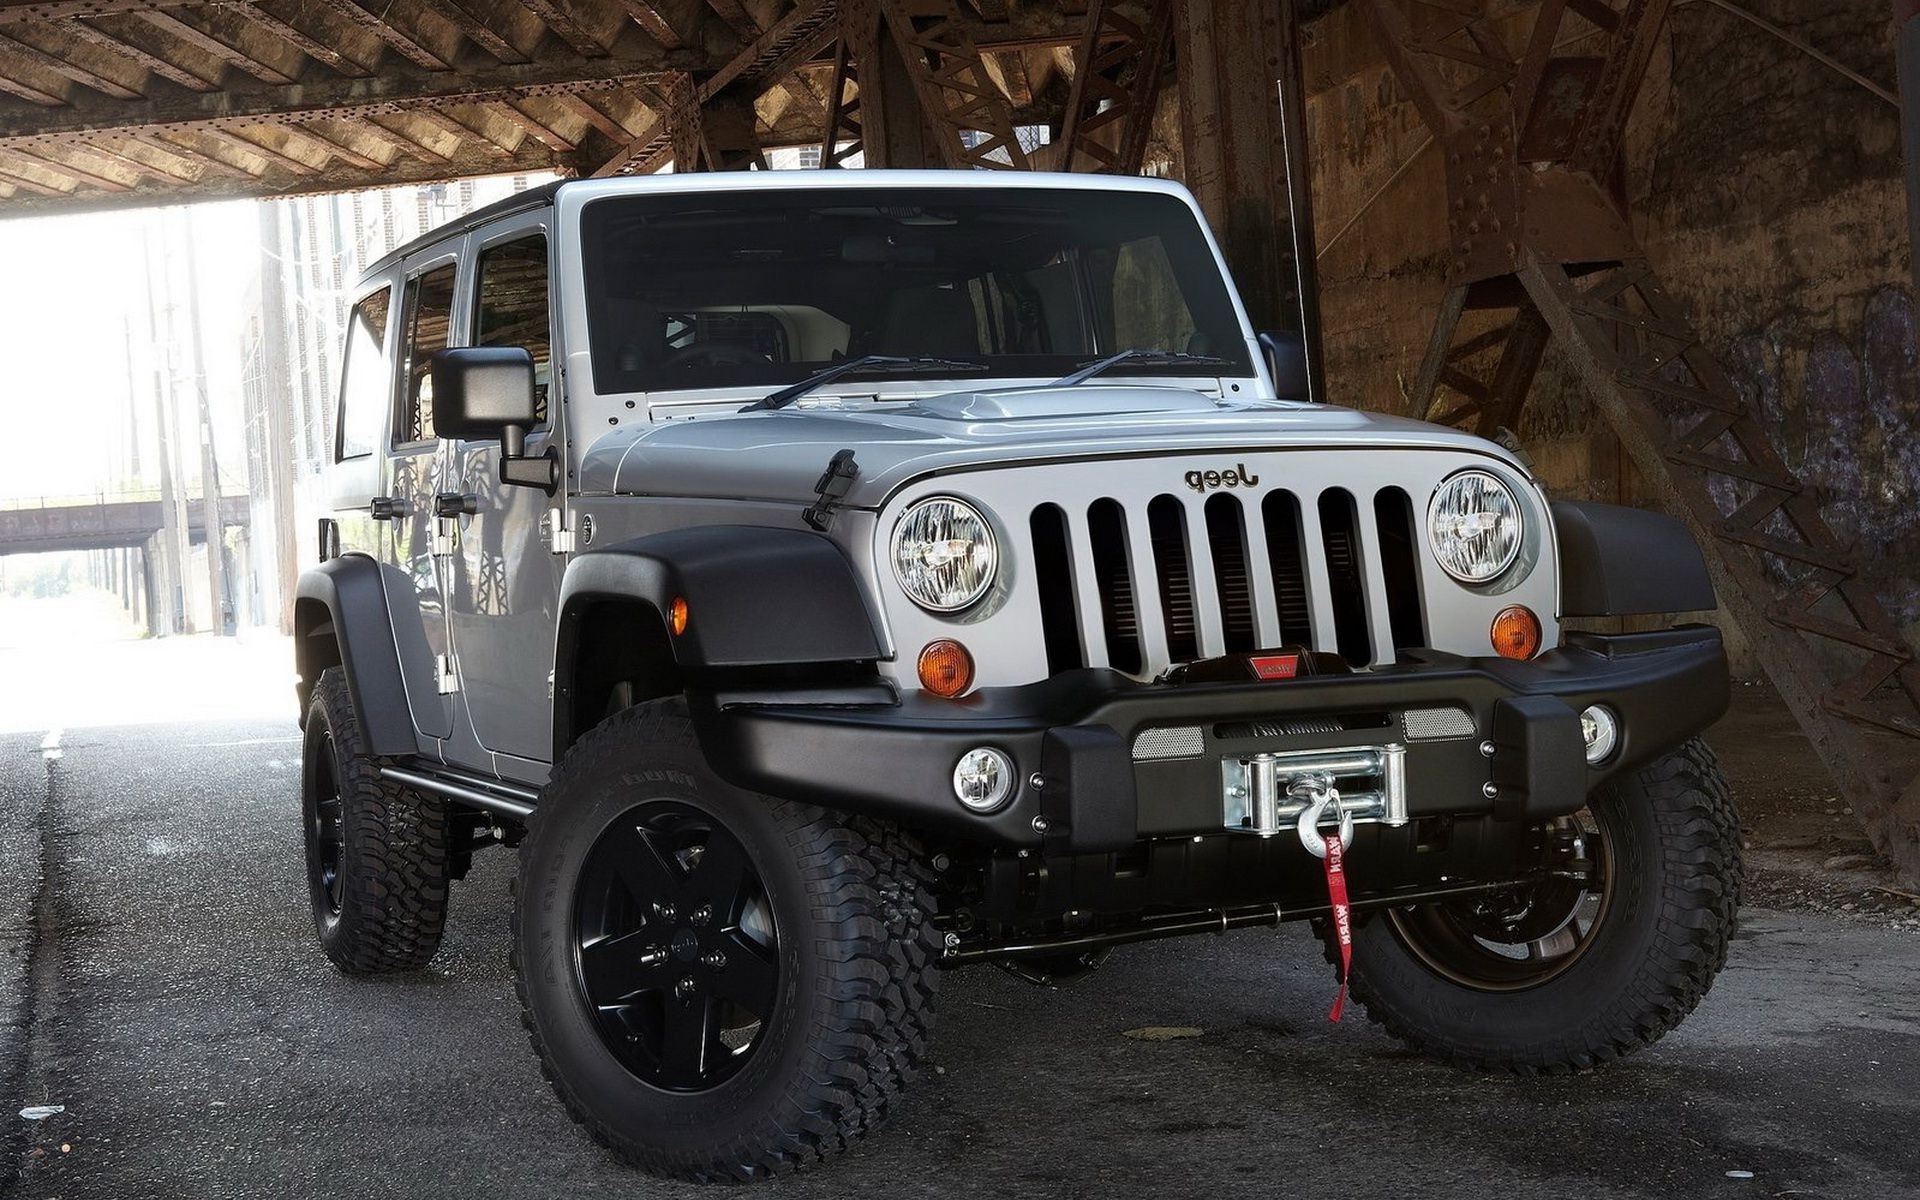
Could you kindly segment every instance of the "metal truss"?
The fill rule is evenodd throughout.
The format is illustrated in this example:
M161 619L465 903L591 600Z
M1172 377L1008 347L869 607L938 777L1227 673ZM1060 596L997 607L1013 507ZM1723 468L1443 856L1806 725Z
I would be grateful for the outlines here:
M1682 305L1664 289L1631 232L1616 176L1623 132L1669 3L1665 0L1541 0L1525 47L1516 57L1480 4L1467 0L1363 0L1394 71L1446 154L1450 286L1411 398L1412 411L1489 432L1515 425L1549 340L1560 348L1634 463L1706 547L1723 606L1735 621L1866 827L1871 842L1910 879L1920 879L1920 792L1893 778L1873 731L1920 739L1920 663L1860 570L1858 551L1839 543L1811 491L1789 469L1754 410L1704 344ZM1504 313L1496 327L1462 338L1463 313ZM1575 37L1598 52L1558 54Z
M1094 0L1088 11L1085 32L1076 52L1074 75L1056 154L1058 168L1136 175L1142 167L1156 103L1166 71L1171 43L1174 0L1149 0L1143 16L1129 14L1118 0Z

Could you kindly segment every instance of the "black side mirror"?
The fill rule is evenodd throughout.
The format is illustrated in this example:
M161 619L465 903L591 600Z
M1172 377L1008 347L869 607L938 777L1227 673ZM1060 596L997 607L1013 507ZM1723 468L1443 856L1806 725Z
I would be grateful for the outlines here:
M1258 339L1265 355L1277 394L1286 399L1310 400L1311 394L1305 340L1301 333L1286 331L1265 331L1258 334Z
M550 444L543 455L530 457L525 454L525 438L538 416L533 358L526 349L517 347L471 347L444 349L433 354L430 363L435 427L441 436L471 439L498 437L501 442L500 478L504 484L541 487L551 494L559 484L558 450Z

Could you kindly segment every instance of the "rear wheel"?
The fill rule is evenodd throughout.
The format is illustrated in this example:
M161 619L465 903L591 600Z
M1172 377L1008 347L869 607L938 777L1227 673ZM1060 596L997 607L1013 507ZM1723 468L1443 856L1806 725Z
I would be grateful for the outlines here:
M446 915L449 877L448 822L445 803L382 778L374 759L365 751L346 679L338 667L323 672L315 687L303 736L302 807L310 904L318 937L327 956L343 972L362 975L424 967L439 947Z
M914 1073L930 1032L938 946L928 920L927 871L909 840L889 827L732 789L706 767L682 702L662 701L623 711L581 739L563 760L529 825L516 886L514 959L524 1018L549 1080L575 1120L623 1159L658 1174L694 1180L751 1179L818 1161L885 1121Z
M1724 964L1739 901L1742 859L1737 815L1710 748L1699 740L1596 793L1584 811L1542 831L1561 870L1554 877L1523 889L1387 912L1355 928L1351 991L1372 1018L1414 1048L1463 1065L1528 1073L1585 1070L1654 1042L1695 1008Z

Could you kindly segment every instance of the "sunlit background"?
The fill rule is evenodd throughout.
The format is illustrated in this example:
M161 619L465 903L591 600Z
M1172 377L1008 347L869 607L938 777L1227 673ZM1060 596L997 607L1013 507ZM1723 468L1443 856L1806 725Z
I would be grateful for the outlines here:
M0 731L271 711L292 711L289 656L282 639L282 584L299 566L282 560L276 525L298 533L319 516L317 485L337 374L345 295L364 266L425 231L548 178L519 175L372 192L0 221L0 260L12 285L0 282L0 413L0 536L86 528L174 495L190 509L178 578L167 577L162 533L137 546L0 553ZM244 513L223 530L221 591L215 605L198 513L209 491ZM142 584L145 554L159 566L151 589Z

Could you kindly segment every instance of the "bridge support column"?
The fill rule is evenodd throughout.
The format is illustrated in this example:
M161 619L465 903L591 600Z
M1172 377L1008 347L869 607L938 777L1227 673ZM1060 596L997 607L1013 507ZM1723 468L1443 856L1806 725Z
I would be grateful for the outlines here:
M163 622L156 578L153 539L149 538L147 542L138 548L140 595L146 631L149 637L161 637L167 631Z

